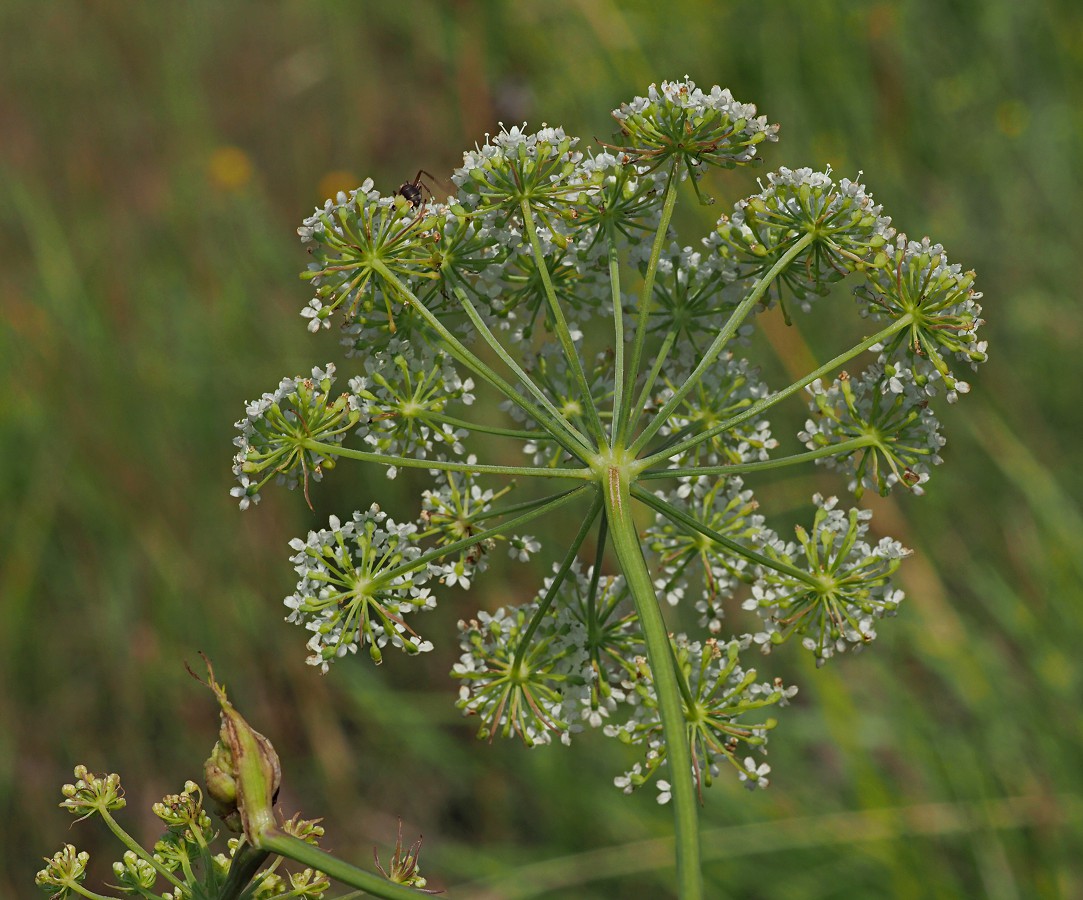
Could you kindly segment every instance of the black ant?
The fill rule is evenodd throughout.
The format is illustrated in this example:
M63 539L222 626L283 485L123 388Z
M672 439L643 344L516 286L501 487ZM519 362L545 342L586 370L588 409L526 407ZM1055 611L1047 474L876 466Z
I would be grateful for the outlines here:
M422 181L422 176L432 179L432 175L421 168L411 182L402 183L395 193L407 200L413 208L418 208L422 203L424 196L424 192L428 192L431 197L431 192Z

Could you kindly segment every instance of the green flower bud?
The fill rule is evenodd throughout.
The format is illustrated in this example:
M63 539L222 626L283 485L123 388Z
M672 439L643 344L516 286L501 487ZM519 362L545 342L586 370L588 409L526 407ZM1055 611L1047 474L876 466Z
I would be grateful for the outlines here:
M234 770L232 758L227 747L219 741L215 745L211 754L204 764L204 773L207 795L210 799L215 812L223 821L230 830L237 832L242 830L237 801L237 783L232 773Z
M277 825L273 808L281 782L281 765L277 754L269 740L254 730L228 700L224 687L215 681L213 669L205 656L208 672L208 684L218 700L221 711L221 724L219 741L204 767L208 778L208 794L217 803L224 803L228 817L233 816L232 807L234 803L245 837L254 847L259 847L261 834Z
M50 859L46 858L47 866L36 874L34 882L48 894L60 897L66 896L75 886L82 883L86 876L86 868L90 855L84 851L80 852L71 844L67 844Z

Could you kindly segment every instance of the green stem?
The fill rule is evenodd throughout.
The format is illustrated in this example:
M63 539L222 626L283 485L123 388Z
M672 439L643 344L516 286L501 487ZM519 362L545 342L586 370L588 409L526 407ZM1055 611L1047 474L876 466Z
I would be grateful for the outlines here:
M524 219L524 224L543 285L552 316L557 337L561 345L588 414L588 419L598 442L604 444L606 437L588 381L582 368L581 361L553 286L543 250L541 245L529 200L525 198L519 203Z
M177 888L184 888L183 884L167 869L150 854L123 829L110 814L108 810L101 808L99 812L106 825L125 846L150 865L164 878Z
M691 468L677 468L644 472L637 477L641 479L655 479L675 477L688 477L716 475L726 476L779 468L811 461L821 458L846 454L859 449L875 445L878 441L872 436L866 435L804 452L780 458L743 463L715 466L699 466Z
M374 260L372 266L425 321L444 341L450 354L477 376L491 385L530 416L539 421L548 421L548 417L519 393L505 380L468 349L462 343L416 296L388 267L379 260ZM552 433L563 444L564 440L560 429ZM574 456L579 452L566 446Z
M837 368L871 347L886 340L911 324L913 317L911 313L907 313L891 325L862 341L789 386L754 403L738 414L690 438L641 459L637 464L644 469L659 465L666 460L748 420L807 386L817 379Z
M680 900L703 900L697 802L692 774L692 761L684 707L668 633L658 602L633 519L627 473L619 465L609 467L605 496L606 513L614 548L633 600L643 634L654 682L667 752L675 823L677 882Z
M553 579L545 596L540 603L527 628L524 632L517 647L511 668L512 672L518 672L532 638L556 596L557 592L575 561L579 551L602 507L602 499L599 492L596 496L589 511Z
M521 429L509 429L491 425L487 425L439 413L428 411L419 415L419 418L445 424L475 432L524 440L553 440L553 436L546 431Z
M762 565L780 573L784 573L813 587L819 587L817 580L809 573L783 562L773 559L747 547L708 527L698 520L637 485L631 488L631 494L636 499L675 522L709 538L735 554Z
M632 395L638 377L646 338L650 311L653 300L653 290L656 273L661 251L666 242L669 224L675 207L678 181L676 177L677 162L668 174L660 219L640 294L636 332L634 339L631 363L627 371L627 394ZM627 439L627 431L630 420L627 405L624 409L624 418L618 421L614 430L614 445L625 446Z
M614 328L614 396L612 410L612 423L621 422L624 401L625 357L625 343L623 313L623 304L620 286L620 267L614 225L610 222L606 228L609 275L613 308ZM614 432L610 439L615 441L617 436Z
M713 365L749 313L777 277L788 268L796 257L816 240L815 232L806 232L756 284L748 296L736 307L728 320L685 382L679 386L631 446L632 454L637 455L665 423L673 411L696 386L709 367Z
M263 829L259 836L259 847L317 870L342 883L365 891L384 900L417 900L421 895L417 890L388 881L379 875L359 868L343 861L296 837L285 833L276 827Z
M401 566L388 571L373 581L376 587L391 582L401 575L413 571L426 565L431 561L483 542L489 538L497 536L560 507L581 495L593 485L583 485L548 499L542 504L516 517L491 528L429 551Z
M307 439L301 445L306 449L316 451L325 456L335 456L408 468L433 469L442 471L498 474L516 476L550 477L583 480L591 479L594 475L589 468L578 469L539 467L522 467L460 463L444 460L394 456L382 453L357 450L336 444Z
M589 439L567 420L540 388L534 382L491 331L463 290L456 286L453 290L463 309L479 333L492 350L521 381L539 402L548 415L544 415L531 404L533 418L546 428L569 452L581 457L584 451L590 452L591 446ZM574 441L579 447L571 446ZM526 407L519 404L525 410L529 412Z
M269 851L256 848L242 838L242 843L234 855L230 865L229 873L227 879L218 895L217 900L236 900L248 885L259 869L270 855Z

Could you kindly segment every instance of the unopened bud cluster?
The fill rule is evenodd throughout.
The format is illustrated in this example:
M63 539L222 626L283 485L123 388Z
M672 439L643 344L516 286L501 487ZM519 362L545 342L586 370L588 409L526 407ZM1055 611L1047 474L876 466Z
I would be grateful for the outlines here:
M215 850L220 835L203 805L203 791L192 781L186 782L180 792L167 795L152 805L152 811L165 829L160 838L146 848L140 846L111 814L125 807L119 775L95 775L81 765L75 768L76 782L62 786L63 807L82 818L101 816L125 848L121 858L111 864L112 886L119 894L86 893L85 883L90 856L69 843L56 853L36 875L36 884L51 897L93 896L136 896L158 900L187 900L192 897L218 897L229 878L236 855L245 842L231 837ZM285 873L278 862L253 872L248 883L238 885L251 900L266 900L282 896L313 900L324 896L331 882L325 874L311 869ZM317 821L305 821L296 816L282 825L284 830L314 843L323 832Z

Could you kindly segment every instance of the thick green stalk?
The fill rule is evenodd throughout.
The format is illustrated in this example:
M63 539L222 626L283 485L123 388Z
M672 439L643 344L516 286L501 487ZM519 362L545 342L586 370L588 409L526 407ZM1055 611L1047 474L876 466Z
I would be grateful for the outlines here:
M648 659L652 672L666 747L675 823L678 892L681 900L702 900L703 896L699 841L697 800L692 775L692 761L683 702L669 637L633 519L627 470L622 466L610 465L605 490L605 508L614 549L634 602L647 649Z

